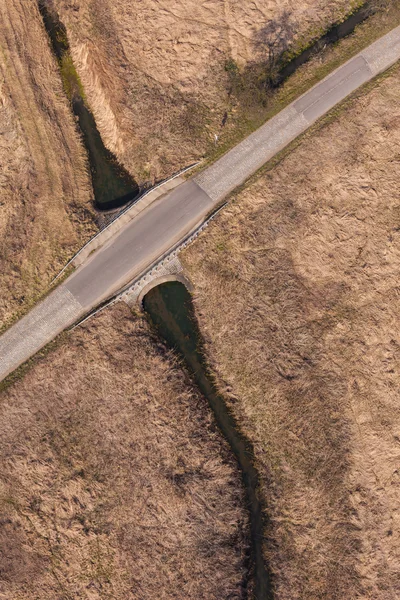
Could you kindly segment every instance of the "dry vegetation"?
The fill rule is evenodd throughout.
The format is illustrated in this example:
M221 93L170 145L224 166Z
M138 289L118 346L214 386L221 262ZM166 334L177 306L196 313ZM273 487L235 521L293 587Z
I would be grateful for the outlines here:
M36 295L42 292L59 268L94 228L90 205L91 193L84 152L62 89L56 64L52 56L37 8L36 0L15 0L0 3L0 27L1 35L0 58L0 271L0 326L7 322L16 311L27 306Z
M198 395L175 358L152 334L145 319L133 317L125 304L106 311L69 335L69 340L37 363L24 378L0 394L0 405L2 429L0 440L1 519L0 524L0 597L5 600L87 599L140 600L149 599L216 600L242 598L242 582L246 575L244 560L247 549L247 515L244 509L241 480L226 443L216 429L205 400Z
M265 551L274 573L277 600L347 599L393 600L400 596L400 422L399 399L400 340L399 336L400 216L399 178L400 174L400 71L395 69L373 89L348 105L336 121L329 122L308 137L279 164L245 189L182 257L196 288L195 300L211 363L245 433L253 441L258 466L263 480L263 495L272 520Z
M360 2L344 0L307 0L295 1L262 0L258 3L240 0L223 0L199 2L195 0L146 0L133 3L129 0L49 0L55 5L68 31L73 58L83 83L87 99L92 108L101 134L106 144L139 180L161 178L201 157L214 141L214 134L219 134L225 113L230 107L229 93L230 78L226 68L228 60L243 66L255 56L254 42L257 31L272 19L279 21L285 9L289 9L299 35L313 36Z

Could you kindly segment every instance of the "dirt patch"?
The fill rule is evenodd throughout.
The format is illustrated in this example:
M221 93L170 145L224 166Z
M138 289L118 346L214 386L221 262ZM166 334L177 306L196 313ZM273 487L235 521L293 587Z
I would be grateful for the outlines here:
M398 284L400 265L399 236L400 112L399 108L400 74L396 70L367 94L350 103L337 120L320 128L273 169L243 191L181 258L196 286L195 300L202 329L205 333L210 360L244 432L254 443L258 467L264 481L263 493L272 521L265 552L274 572L278 599L396 598L399 587L399 426L399 365L400 357Z
M244 506L240 476L225 442L217 431L206 402L194 389L175 358L152 334L145 319L133 318L127 306L121 305L104 312L71 334L68 341L39 361L24 378L0 395L2 431L0 446L2 531L0 535L2 580L0 591L2 598L15 600L67 598L160 599L164 598L218 600L225 598L242 598L242 583L247 574L244 565L248 544L247 534L248 520Z
M257 31L272 20L279 22L286 8L291 13L299 36L313 37L349 10L349 1L304 0L300 2L269 0L258 2L227 0L200 3L195 1L147 0L134 4L128 0L53 0L68 31L74 61L82 79L86 95L105 143L140 181L159 179L197 160L214 145L214 135L218 135L230 104L229 94L230 82L227 61L243 66L255 56L254 42Z
M4 324L19 310L29 305L33 298L41 292L67 259L95 229L91 207L91 191L84 152L68 105L63 92L56 64L52 56L35 0L10 2L0 6L1 28L0 70L2 81L0 87L0 160L2 167L0 175L0 325Z

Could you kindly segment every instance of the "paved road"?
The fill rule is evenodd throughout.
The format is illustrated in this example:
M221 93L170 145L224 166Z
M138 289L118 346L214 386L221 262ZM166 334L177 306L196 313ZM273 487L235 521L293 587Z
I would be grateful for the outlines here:
M214 203L195 181L189 180L168 194L153 203L126 226L100 250L92 255L64 284L85 309L90 309L146 269L149 265L177 242L213 209Z
M120 230L116 236L90 257L73 275L27 315L0 337L0 380L29 358L64 329L72 324L102 301L116 292L131 280L145 271L148 266L177 243L219 203L229 192L242 183L265 163L335 105L363 84L395 63L400 57L400 27L398 27L342 66L244 140L215 163L198 175L156 201Z

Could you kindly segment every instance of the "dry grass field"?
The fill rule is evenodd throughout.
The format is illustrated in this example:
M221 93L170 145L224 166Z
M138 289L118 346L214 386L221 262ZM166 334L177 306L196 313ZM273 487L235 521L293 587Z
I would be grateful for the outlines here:
M246 576L245 557L248 547L247 522L240 477L226 444L216 428L205 400L193 389L187 376L174 357L151 332L145 319L133 317L126 305L120 305L99 315L69 335L66 342L37 362L25 377L0 393L1 432L0 441L0 572L0 597L5 600L70 600L74 599L151 600L215 600L244 598L242 585Z
M222 0L199 2L195 0L145 0L133 3L129 0L50 0L57 9L68 31L72 55L104 141L139 181L161 178L198 159L214 144L214 134L219 134L225 112L230 110L229 77L225 67L228 61L234 60L241 67L256 56L254 42L257 31L272 19L279 23L285 10L291 12L297 35L310 39L361 2L357 0L307 0L293 1L263 0L256 2L233 0Z
M182 260L195 285L195 303L212 367L246 435L252 440L263 483L263 496L271 521L264 553L275 575L276 600L394 600L400 596L400 396L400 320L399 286L400 268L400 105L400 72L398 68L369 91L339 111L337 119L326 122L276 165L235 196L232 202L184 254Z
M15 313L24 308L43 290L63 263L94 229L91 207L91 191L84 152L69 108L63 93L57 66L52 56L35 0L14 0L0 3L0 274L0 327L6 323Z

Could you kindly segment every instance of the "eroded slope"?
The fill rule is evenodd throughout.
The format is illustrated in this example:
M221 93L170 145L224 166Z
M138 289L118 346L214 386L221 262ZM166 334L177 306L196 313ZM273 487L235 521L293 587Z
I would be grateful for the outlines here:
M68 30L73 57L105 143L140 180L162 178L202 156L220 132L224 114L229 108L229 75L225 68L228 60L243 66L255 56L255 39L258 30L271 20L280 25L285 8L289 11L298 36L307 33L310 37L349 11L349 3L341 0L304 0L300 2L269 0L253 1L223 0L211 1L147 0L133 3L129 0L49 0L55 5Z

